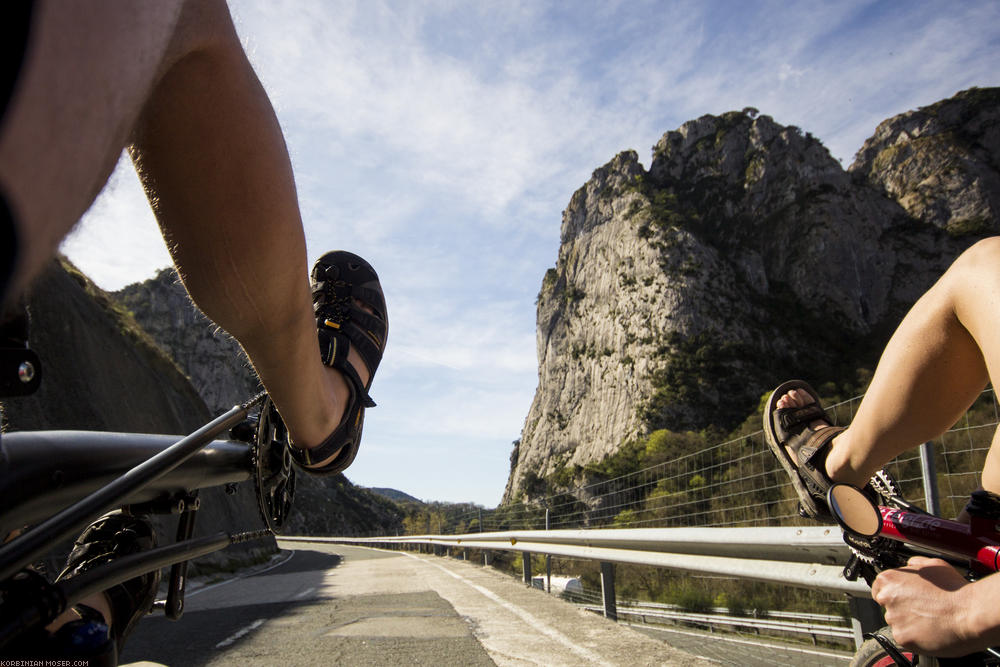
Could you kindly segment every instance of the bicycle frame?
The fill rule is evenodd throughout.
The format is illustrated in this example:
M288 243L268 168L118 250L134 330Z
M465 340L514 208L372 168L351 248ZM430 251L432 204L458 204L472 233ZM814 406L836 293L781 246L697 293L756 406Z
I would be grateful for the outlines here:
M969 525L918 511L884 506L878 506L883 523L879 535L920 549L927 550L948 560L963 559L975 574L982 575L997 572L1000 567L1000 535L997 531L997 521L981 517L972 517Z
M0 440L0 507L0 538L12 529L46 519L0 547L0 584L6 588L0 607L0 647L25 630L48 622L86 596L149 571L170 565L183 567L189 559L223 549L231 544L271 534L269 530L234 536L224 533L190 540L191 521L185 522L187 535L178 535L179 542L122 558L78 576L51 584L36 576L14 576L65 539L78 535L87 525L111 509L129 504L158 502L180 512L198 489L244 481L253 475L252 444L214 440L247 417L250 409L264 401L264 393L229 411L179 441L170 436L69 431L9 433ZM173 572L171 590L167 602L167 613L178 619L182 608L184 573Z
M853 556L845 568L845 576L851 580L863 575L869 584L880 569L902 566L909 555L926 555L938 557L968 570L968 576L973 579L996 572L1000 569L1000 532L998 526L1000 507L986 492L976 492L967 510L970 521L965 523L932 515L896 496L886 497L887 505L878 506L857 488L837 483L827 494L828 506L845 532L845 541L866 556ZM926 656L914 656L914 662L889 639L877 631L865 637L875 639L896 665L911 665L918 661L922 665L956 664L950 661ZM991 665L1000 654L993 648L974 655L979 662L964 662L960 664L988 664L983 661L989 657ZM893 549L883 540L891 540L899 545ZM876 657L869 653L865 658Z

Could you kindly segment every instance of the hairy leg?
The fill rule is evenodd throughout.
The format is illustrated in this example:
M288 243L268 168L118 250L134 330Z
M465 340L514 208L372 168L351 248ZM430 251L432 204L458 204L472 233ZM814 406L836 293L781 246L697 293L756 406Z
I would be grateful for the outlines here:
M242 343L285 421L295 444L306 447L320 444L339 422L350 393L340 373L321 365L308 281L306 248L288 153L272 106L247 60L223 2L198 2L185 7L161 77L136 126L131 152L185 286L204 313ZM369 373L355 353L353 362L365 382Z
M826 462L826 471L833 480L863 485L877 469L902 452L938 436L954 424L992 378L1000 379L1000 262L1000 238L991 238L978 243L961 255L930 290L912 307L886 346L870 386L850 427L835 439ZM982 481L988 490L1000 491L1000 460L992 447ZM805 393L794 391L778 402L781 407L804 404Z
M340 374L320 364L309 291L305 245L287 151L273 110L241 48L225 4L220 0L123 5L103 2L41 3L34 18L32 38L19 86L0 133L0 182L15 212L21 244L13 291L21 290L51 257L60 241L96 197L124 147L128 144L184 283L201 310L243 344L287 424L293 441L302 448L319 444L339 423L349 392ZM351 359L365 382L369 373L355 353Z

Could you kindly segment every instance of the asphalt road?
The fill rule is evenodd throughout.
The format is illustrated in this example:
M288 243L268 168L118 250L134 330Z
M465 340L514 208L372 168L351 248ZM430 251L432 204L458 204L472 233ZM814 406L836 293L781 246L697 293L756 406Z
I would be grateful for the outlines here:
M139 624L125 648L120 663L176 666L225 665L243 667L262 665L543 665L698 665L713 664L671 648L667 644L579 609L488 568L456 560L335 545L293 543L284 545L295 550L287 561L273 569L189 594L184 617L175 623L155 614Z

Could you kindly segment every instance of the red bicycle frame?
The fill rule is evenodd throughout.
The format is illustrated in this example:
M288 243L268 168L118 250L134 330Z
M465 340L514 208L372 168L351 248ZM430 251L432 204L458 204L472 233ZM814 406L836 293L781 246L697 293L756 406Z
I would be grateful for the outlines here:
M955 558L968 559L969 566L976 574L983 575L998 571L1000 567L1000 535L997 531L997 520L973 515L969 524L915 511L879 506L882 522L880 536Z

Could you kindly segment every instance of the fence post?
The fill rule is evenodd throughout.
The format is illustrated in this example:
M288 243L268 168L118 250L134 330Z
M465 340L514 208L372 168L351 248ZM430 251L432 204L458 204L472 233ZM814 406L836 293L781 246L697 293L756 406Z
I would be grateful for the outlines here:
M545 558L546 566L546 585L545 589L547 593L551 594L551 555L546 554ZM550 512L548 508L546 508L545 521L545 528L547 532L550 528Z
M856 649L860 647L864 640L862 634L874 632L885 625L880 606L871 599L851 596L849 600L849 608Z
M522 552L522 570L524 583L530 586L532 585L531 556L529 552Z
M613 621L618 621L616 602L615 589L615 567L614 563L606 562L601 562L601 583L604 612L604 616Z
M932 443L926 442L920 445L919 450L923 480L923 484L926 506L927 511L936 515L940 515L940 502L938 492L936 468L934 458L934 453Z

